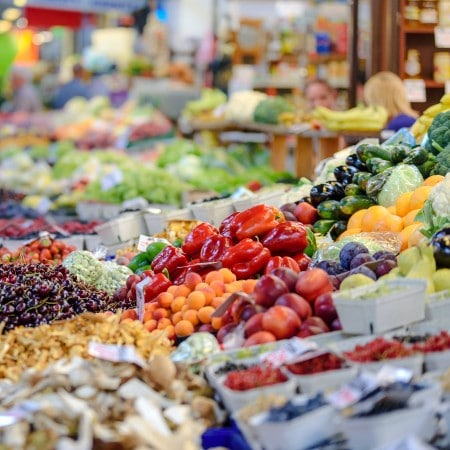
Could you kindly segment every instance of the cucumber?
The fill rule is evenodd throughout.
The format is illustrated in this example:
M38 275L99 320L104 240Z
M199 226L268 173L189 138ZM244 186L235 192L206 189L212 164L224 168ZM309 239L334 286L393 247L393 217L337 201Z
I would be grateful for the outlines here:
M322 235L326 235L330 229L336 222L336 220L330 219L320 219L313 224L313 230L314 232Z
M366 164L369 170L372 174L376 174L380 173L389 168L393 165L390 161L387 161L381 158L376 157L372 157L372 158L367 159Z
M356 153L358 157L362 162L366 163L369 158L377 157L387 161L391 161L391 149L387 147L384 147L380 145L368 144L360 144L356 149Z
M340 211L343 216L348 217L352 215L357 211L362 209L366 209L375 204L373 200L368 197L364 195L350 195L352 196L347 196L340 200Z
M340 202L336 200L326 200L322 202L317 206L317 213L321 219L333 219L337 220L340 216Z
M344 191L346 196L355 195L364 195L365 192L364 191L360 186L354 183L351 183L346 186L345 185Z
M366 189L367 183L369 179L373 176L373 174L369 172L359 172L354 175L353 179L353 183L356 183L361 189L365 191Z

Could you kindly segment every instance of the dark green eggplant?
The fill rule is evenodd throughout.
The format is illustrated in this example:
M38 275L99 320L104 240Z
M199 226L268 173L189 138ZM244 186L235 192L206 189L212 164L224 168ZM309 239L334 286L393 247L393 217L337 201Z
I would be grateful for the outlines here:
M345 186L351 183L354 175L356 173L360 171L356 167L345 165L339 165L341 166L337 166L334 170L334 175L337 181L341 183Z
M358 184L354 183L349 183L351 184L346 185L344 189L345 196L356 195L361 195L365 194L365 192Z
M317 206L317 213L321 219L332 219L336 220L340 218L340 201L336 200L326 200L322 202Z
M330 236L333 240L336 240L342 233L346 231L347 227L347 221L342 220L338 220L333 224L329 230Z
M333 225L336 223L336 220L330 219L321 219L316 221L313 225L313 231L320 234L325 236Z
M359 172L354 175L353 179L353 183L356 183L359 187L365 191L366 191L366 188L367 182L373 175L372 173L368 172Z
M345 161L345 164L349 166L355 167L361 171L367 171L367 167L364 162L361 161L358 157L356 153L351 153L353 154L348 155Z
M428 156L429 152L426 149L419 145L413 148L412 149L408 155L403 159L403 163L406 164L410 164L419 165L424 163L428 160Z
M326 200L340 200L345 194L342 185L337 182L330 181L312 187L310 192L311 202L312 205L317 207L317 205Z
M368 208L376 203L372 199L364 195L351 195L345 197L340 200L340 209L341 215L345 217L349 217L359 210Z
M378 157L372 157L372 158L367 159L366 164L369 170L372 174L376 174L380 173L389 168L393 166L391 162Z
M391 157L391 161L395 164L402 162L408 155L411 151L412 148L410 146L399 144L398 144L393 147Z
M366 192L367 196L375 200L377 199L378 195L381 191L385 183L391 174L393 169L394 168L390 168L378 174L373 176L368 180L366 188Z
M369 158L377 157L385 160L390 162L391 154L391 149L387 147L384 147L380 145L368 144L360 144L356 149L356 153L358 157L362 162L366 163Z

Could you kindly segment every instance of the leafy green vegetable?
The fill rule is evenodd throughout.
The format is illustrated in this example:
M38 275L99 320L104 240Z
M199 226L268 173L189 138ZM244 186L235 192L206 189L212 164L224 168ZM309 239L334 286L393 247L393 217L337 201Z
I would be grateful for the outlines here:
M439 113L435 116L427 132L428 140L425 146L427 150L428 150L436 154L444 149L450 142L450 110Z
M445 176L450 170L450 140L445 148L440 151L435 158L434 165L430 173L432 175L441 175Z
M201 156L202 153L200 148L192 140L182 139L177 139L169 145L164 148L163 152L159 156L156 161L156 166L163 168L176 163L184 156L189 155Z
M254 121L256 122L270 124L278 124L280 114L286 112L294 112L294 107L283 98L278 96L274 97L270 97L259 102L254 112Z

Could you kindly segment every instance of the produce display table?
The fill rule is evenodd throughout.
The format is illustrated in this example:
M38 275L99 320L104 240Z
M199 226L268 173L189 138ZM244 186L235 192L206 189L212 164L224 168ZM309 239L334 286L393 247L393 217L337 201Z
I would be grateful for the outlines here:
M310 125L306 123L289 126L261 124L253 122L241 123L226 120L206 121L195 120L191 121L182 120L181 131L188 129L192 132L209 130L219 134L226 131L250 131L263 133L268 135L272 154L271 159L271 165L275 170L282 171L289 167L287 137L295 136L294 159L294 166L290 168L297 177L313 178L315 165L320 161L331 156L342 147L341 143L346 137L357 138L378 137L380 133L356 131L335 132L324 130L313 130Z

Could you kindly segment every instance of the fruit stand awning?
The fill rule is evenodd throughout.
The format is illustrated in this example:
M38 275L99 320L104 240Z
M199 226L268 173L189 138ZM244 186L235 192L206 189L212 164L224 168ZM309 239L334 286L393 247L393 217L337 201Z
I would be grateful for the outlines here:
M28 26L38 28L49 28L55 26L61 26L74 29L78 29L83 25L85 16L84 14L78 11L60 10L54 10L45 8L27 7L24 10L24 15L28 21ZM95 20L92 16L91 20Z

